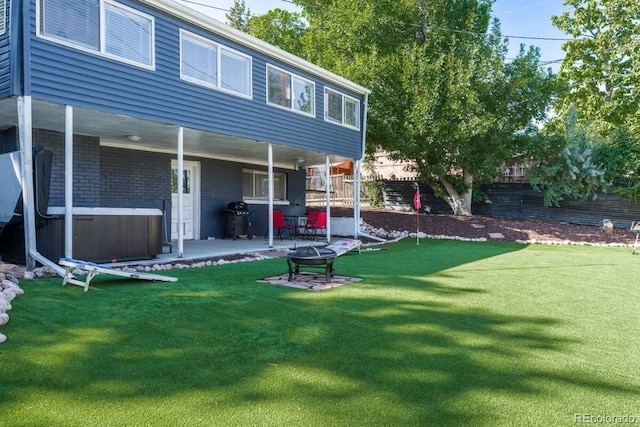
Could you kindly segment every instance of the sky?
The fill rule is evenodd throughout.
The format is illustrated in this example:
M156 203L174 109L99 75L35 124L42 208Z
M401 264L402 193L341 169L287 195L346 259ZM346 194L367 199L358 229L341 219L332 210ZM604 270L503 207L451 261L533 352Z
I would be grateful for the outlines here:
M510 50L507 58L516 57L520 44L539 46L541 53L541 63L547 63L556 72L565 53L561 50L562 40L543 40L547 39L566 39L568 36L553 26L550 21L552 15L558 15L567 9L563 5L563 0L496 0L493 8L494 14L501 22L501 31L504 36L509 36L510 42ZM233 0L177 0L184 5L194 8L225 23L225 14L233 4ZM252 14L259 15L269 10L276 8L295 10L295 6L289 0L245 0L245 4Z

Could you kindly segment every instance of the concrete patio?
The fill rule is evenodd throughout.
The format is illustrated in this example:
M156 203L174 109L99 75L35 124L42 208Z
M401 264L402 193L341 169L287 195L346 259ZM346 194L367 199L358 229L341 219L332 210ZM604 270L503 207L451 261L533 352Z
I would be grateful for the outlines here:
M103 264L112 267L118 267L130 265L148 265L187 262L198 260L234 255L249 254L258 252L265 253L272 251L286 252L299 246L323 245L327 243L326 240L292 239L284 239L282 240L274 239L272 248L268 246L268 240L262 237L255 237L252 239L240 239L188 240L184 241L183 246L183 258L178 258L177 242L172 242L171 253L168 247L164 247L163 253L159 254L156 258L151 259Z

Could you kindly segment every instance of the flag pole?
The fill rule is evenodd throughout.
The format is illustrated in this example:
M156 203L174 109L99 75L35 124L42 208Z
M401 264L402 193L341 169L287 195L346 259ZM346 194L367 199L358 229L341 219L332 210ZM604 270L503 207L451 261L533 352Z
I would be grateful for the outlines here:
M414 195L414 207L416 211L416 244L419 245L419 211L421 207L421 202L420 198L419 185L416 186L416 191Z
M419 213L420 212L416 211L416 244L419 245Z

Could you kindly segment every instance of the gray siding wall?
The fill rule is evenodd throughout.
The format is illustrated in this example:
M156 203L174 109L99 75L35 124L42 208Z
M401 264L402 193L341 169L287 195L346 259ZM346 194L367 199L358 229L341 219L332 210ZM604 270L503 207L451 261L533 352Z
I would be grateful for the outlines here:
M11 71L11 67L12 63L11 58L12 53L11 38L11 32L12 24L11 19L13 2L7 2L6 5L5 18L6 26L6 30L4 34L0 36L0 98L8 96L11 94L11 80L12 76Z
M361 158L361 132L324 121L324 82L316 77L299 71L213 34L208 34L197 28L134 2L122 0L123 4L136 8L155 17L156 33L156 70L147 70L36 37L35 18L35 2L32 1L31 63L30 78L32 95L36 98L181 125L187 127L217 132L355 158ZM193 84L180 79L179 65L179 32L180 28L202 35L253 57L253 99L247 99ZM316 117L312 118L266 104L266 66L267 62L316 82ZM360 97L339 87L331 87L352 96Z

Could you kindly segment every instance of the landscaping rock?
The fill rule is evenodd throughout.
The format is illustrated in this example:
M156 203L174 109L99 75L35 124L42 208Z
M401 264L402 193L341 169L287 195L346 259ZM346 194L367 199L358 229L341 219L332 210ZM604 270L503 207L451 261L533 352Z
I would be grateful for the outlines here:
M0 312L4 312L8 311L12 309L12 305L7 301L3 298L1 298L0 301Z
M12 275L19 279L23 277L24 275L23 269L14 264L2 263L0 261L0 273L3 273L7 275Z

